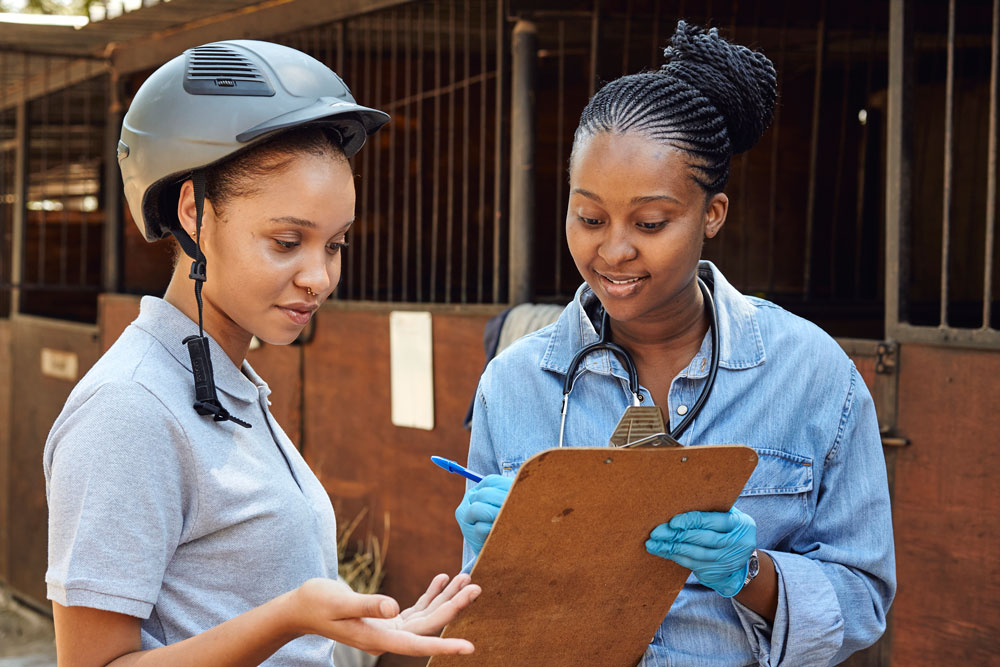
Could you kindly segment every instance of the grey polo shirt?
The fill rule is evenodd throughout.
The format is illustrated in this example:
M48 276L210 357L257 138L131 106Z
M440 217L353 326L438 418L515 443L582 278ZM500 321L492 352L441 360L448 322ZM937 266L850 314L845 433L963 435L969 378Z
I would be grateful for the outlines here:
M139 316L75 387L50 432L43 455L49 515L48 597L65 606L86 606L140 617L144 650L183 640L264 603L314 577L337 577L336 520L326 492L268 410L270 390L245 361L241 372L212 339L212 358L220 400L231 413L252 425L250 429L198 415L193 409L194 393L190 360L182 339L198 331L195 323L161 298L144 297ZM331 665L333 641L309 635L288 644L265 665Z

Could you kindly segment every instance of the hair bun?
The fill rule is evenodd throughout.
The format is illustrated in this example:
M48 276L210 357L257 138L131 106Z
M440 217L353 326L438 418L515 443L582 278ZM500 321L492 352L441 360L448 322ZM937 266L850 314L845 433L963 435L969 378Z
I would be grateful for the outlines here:
M725 120L733 154L742 153L756 144L770 123L776 98L776 73L773 64L764 54L730 42L720 37L716 28L706 30L680 20L669 45L664 51L666 61L660 68L661 73L676 76L695 88L713 104Z

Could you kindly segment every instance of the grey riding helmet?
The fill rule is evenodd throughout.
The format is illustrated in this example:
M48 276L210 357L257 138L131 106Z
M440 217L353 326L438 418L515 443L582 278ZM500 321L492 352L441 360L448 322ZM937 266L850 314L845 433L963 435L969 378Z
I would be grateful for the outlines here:
M390 119L386 113L357 104L345 82L323 63L295 49L272 43L248 40L237 40L212 43L192 48L160 67L142 84L125 115L118 150L118 160L123 179L125 196L136 224L147 241L156 241L179 227L176 211L180 185L190 172L209 166L281 131L306 124L319 123L337 128L347 157L356 154L368 138Z

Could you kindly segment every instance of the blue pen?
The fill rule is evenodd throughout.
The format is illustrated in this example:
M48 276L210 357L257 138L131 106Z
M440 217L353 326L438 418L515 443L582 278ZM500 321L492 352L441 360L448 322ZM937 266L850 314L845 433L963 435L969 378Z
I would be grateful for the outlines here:
M437 456L431 456L432 462L445 470L462 476L474 482L478 483L483 479L483 475L478 474L451 460Z

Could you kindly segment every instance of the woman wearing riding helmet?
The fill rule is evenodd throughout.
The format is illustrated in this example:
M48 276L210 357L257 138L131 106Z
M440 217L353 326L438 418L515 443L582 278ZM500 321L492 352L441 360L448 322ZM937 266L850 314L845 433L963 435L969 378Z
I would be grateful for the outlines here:
M46 443L44 461L49 509L49 566L46 577L61 665L208 664L331 665L334 640L372 651L421 655L472 652L469 642L431 637L480 593L466 576L437 575L416 605L400 614L397 602L385 596L356 594L337 580L336 519L327 493L269 412L268 388L244 359L253 336L272 344L290 344L338 283L345 237L355 218L355 192L349 159L389 116L357 104L343 81L323 64L293 49L264 42L230 41L191 49L155 71L139 90L124 120L118 156L130 211L148 242L172 234L193 262L178 261L164 298L143 297L139 316L73 390Z

